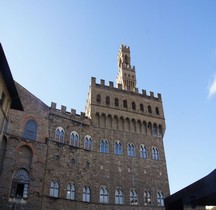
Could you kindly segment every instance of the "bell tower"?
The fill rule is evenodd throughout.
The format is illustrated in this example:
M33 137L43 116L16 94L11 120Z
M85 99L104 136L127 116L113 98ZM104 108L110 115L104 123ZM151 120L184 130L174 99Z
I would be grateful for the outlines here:
M130 52L130 48L128 46L122 45L121 45L118 56L118 72L116 80L117 87L119 85L117 84L122 84L122 88L125 90L131 91L135 91L136 85L136 76L135 67L133 66L131 66Z

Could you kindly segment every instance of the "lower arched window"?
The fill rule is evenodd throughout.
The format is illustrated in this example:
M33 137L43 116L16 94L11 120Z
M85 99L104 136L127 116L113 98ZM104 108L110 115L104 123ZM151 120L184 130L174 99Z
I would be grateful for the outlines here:
M158 148L154 147L152 149L152 159L157 160L159 160L159 155Z
M90 202L90 188L88 186L84 186L83 189L83 201L86 202Z
M131 190L130 193L130 204L133 205L137 205L138 203L138 198L136 190Z
M11 197L14 197L18 199L22 199L20 198L27 199L28 197L28 190L30 181L30 177L28 171L24 169L20 169L16 171L13 177L12 184L11 193Z
M146 159L147 157L147 150L145 146L143 145L141 145L140 148L140 158Z
M135 157L135 146L132 144L128 144L127 146L127 150L128 156L133 157Z
M62 143L64 142L64 132L63 128L59 127L58 127L55 132L55 140Z
M54 181L52 180L50 184L50 196L53 197L58 197L59 195L59 185L58 181Z
M147 189L144 193L144 205L151 205L151 194Z
M74 200L75 200L75 185L70 183L67 185L67 196L66 194L67 199Z
M76 131L72 131L74 132L71 132L70 136L71 144L72 146L77 147L79 146L79 136L77 132Z
M164 206L164 197L162 192L158 192L157 195L157 200L158 206Z
M100 152L103 153L108 153L108 141L103 139L102 139L100 143Z
M121 142L117 141L116 141L114 145L114 154L118 155L122 155L123 151Z
M101 186L100 193L100 203L108 203L108 192L107 188L103 186L102 188Z
M91 136L89 136L87 135L84 140L84 149L88 150L92 150L93 144L92 146L93 142L92 144L92 140Z
M115 204L124 204L124 195L122 190L118 188L117 190L116 188L115 195Z

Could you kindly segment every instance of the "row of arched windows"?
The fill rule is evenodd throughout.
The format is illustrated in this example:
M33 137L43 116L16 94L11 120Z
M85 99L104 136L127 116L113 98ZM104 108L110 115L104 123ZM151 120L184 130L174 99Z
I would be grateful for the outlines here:
M77 200L76 189L76 188L75 184L71 183L70 182L67 186L66 195L66 199L73 200ZM99 202L102 203L109 203L109 192L106 186L101 186L100 190L99 191ZM49 195L52 197L59 197L60 188L59 183L58 181L54 181L52 180L50 184L50 191ZM125 204L124 197L124 191L119 186L115 191L115 204ZM87 202L91 202L91 190L89 186L83 186L82 195L82 201ZM130 205L138 205L139 203L138 193L137 193L136 189L131 189L129 194L130 198ZM144 194L144 205L151 205L152 203L152 196L150 191L145 189ZM162 192L158 190L157 195L157 205L160 206L164 206L164 196Z
M154 112L151 105L148 105L145 109L144 106L141 102L139 105L139 108L137 106L135 102L133 101L132 100L131 106L131 110L133 110L134 111L139 109L140 113L141 112L144 112L146 108L146 112L150 114L156 113L154 114L159 115L160 115L160 112L158 107L155 107L155 108ZM114 98L113 104L116 108L119 107L120 107L120 103L118 98ZM129 105L128 106L128 102L125 98L122 102L122 107L126 109L128 109ZM106 96L105 99L105 104L109 106L110 104L111 106L111 103L110 96ZM99 105L102 102L101 95L99 94L98 93L96 97L96 101Z
M105 113L101 113L101 114L97 112L95 115L96 122L96 126L99 127L103 128L112 129L129 132L134 132L155 137L162 138L163 136L163 129L161 124L154 123L138 120L126 118L116 116L111 116L110 114L106 115Z
M77 147L79 147L79 136L77 132L76 131L72 131L70 135L70 145ZM91 137L92 136L86 135L84 139L84 149L89 150L93 150L93 141ZM109 142L107 139L103 139L101 140L100 141L100 152L103 153L109 153ZM62 143L64 142L64 132L63 128L59 127L56 130L55 136L55 140ZM131 157L135 157L138 156L136 153L135 145L132 143L128 143L127 146L127 156ZM122 143L118 140L119 141L115 141L114 146L114 154L119 155L123 155L123 147ZM144 159L148 158L148 153L147 149L145 145L141 144L139 150L139 157ZM159 160L159 152L157 147L152 147L152 159L157 160Z

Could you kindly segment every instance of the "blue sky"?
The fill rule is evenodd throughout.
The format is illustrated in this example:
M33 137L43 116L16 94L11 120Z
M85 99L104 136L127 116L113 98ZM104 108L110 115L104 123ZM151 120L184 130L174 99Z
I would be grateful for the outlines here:
M136 68L138 88L162 94L163 103L167 126L164 141L171 194L206 175L215 169L216 151L216 107L216 1L212 0L169 0L101 0L62 0L32 1L22 0L18 1L2 0L0 4L0 41L3 47L14 78L18 82L48 105L53 101L57 103L57 107L65 105L68 111L72 108L76 109L78 113L84 111L91 77L96 77L98 82L104 78L106 82L115 81L117 73L117 56L120 45L125 44L131 47L131 62Z

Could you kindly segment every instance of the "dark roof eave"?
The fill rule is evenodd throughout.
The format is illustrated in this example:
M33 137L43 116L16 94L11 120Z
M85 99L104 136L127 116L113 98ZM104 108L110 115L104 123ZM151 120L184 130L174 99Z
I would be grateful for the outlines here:
M198 205L202 206L211 205L216 205L216 198L215 200L216 194L216 169L213 171L208 175L197 181L177 192L165 198L165 209L168 210L173 210L171 209L179 210L183 210L183 206L188 204L193 205Z
M23 111L23 107L17 91L14 80L13 79L9 66L5 55L2 46L0 42L0 72L1 72L4 79L9 93L11 98L11 109L15 109L18 110Z

